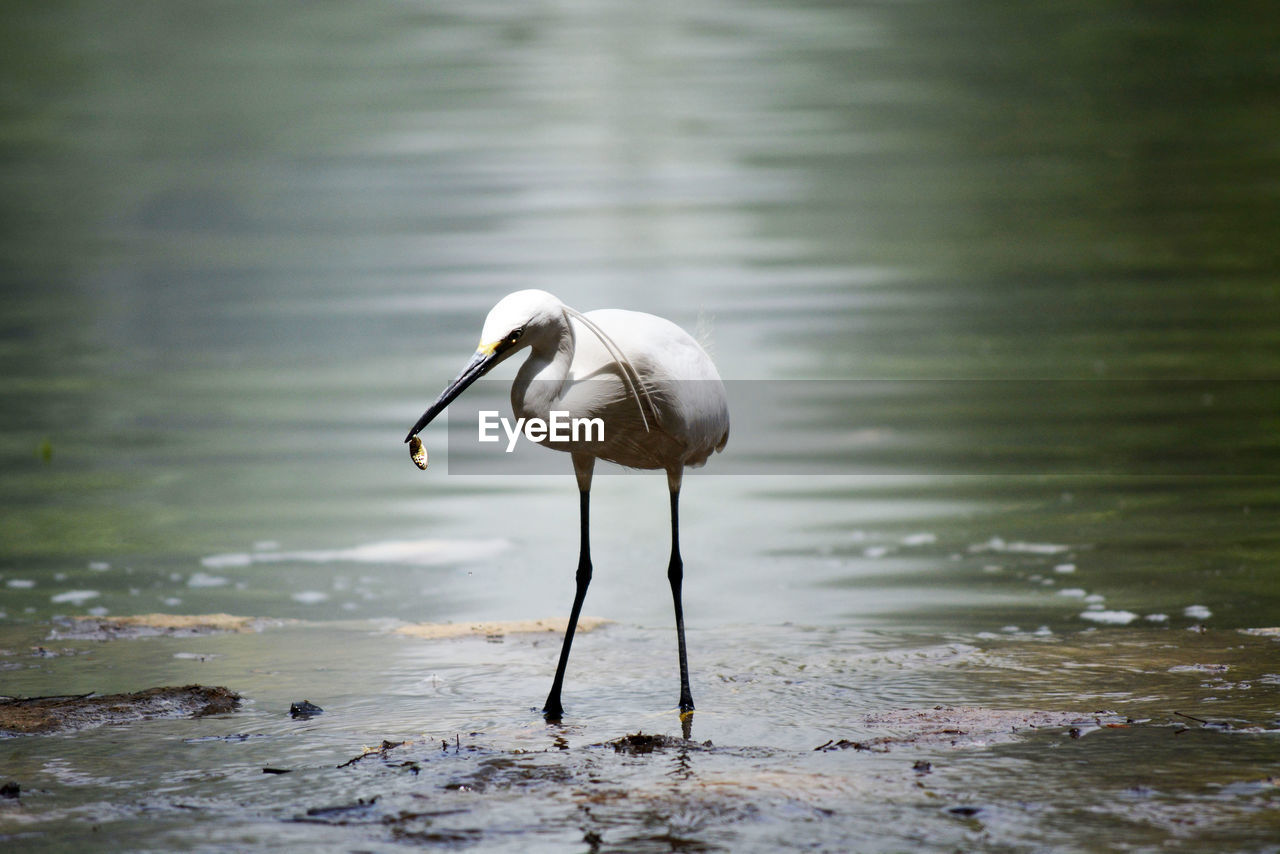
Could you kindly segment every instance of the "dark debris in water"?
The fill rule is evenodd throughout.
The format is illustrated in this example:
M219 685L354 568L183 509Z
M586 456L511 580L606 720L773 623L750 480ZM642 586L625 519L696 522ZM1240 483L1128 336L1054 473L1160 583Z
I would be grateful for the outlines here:
M887 734L858 739L832 739L814 748L815 751L851 750L883 753L899 747L923 746L932 747L956 747L979 746L1011 741L1030 732L1047 729L1066 729L1073 739L1099 728L1128 726L1130 721L1114 712L1103 711L1090 713L1031 710L1003 710L972 707L935 706L927 709L902 709L868 715L862 721L863 727L873 730L891 730Z
M905 756L905 762L879 766L874 782L849 776L847 765L832 770L824 758L811 765L795 754L796 765L781 768L757 761L763 748L718 747L669 735L635 732L602 742L577 745L549 743L545 750L505 749L480 741L462 742L460 735L410 741L385 740L339 767L361 766L352 783L386 781L383 791L361 791L362 799L315 806L287 820L304 823L362 827L390 842L463 849L528 829L529 813L512 805L539 804L536 810L570 808L581 823L583 850L727 850L718 841L732 837L731 828L782 814L826 822L853 798L869 797L886 782L901 792L929 790L932 808L951 821L976 831L1000 816L1001 805L974 803L967 789L951 790L948 774L937 774L936 757ZM891 750L917 746L926 751L1004 743L1046 729L1063 738L1072 727L1089 731L1130 723L1108 712L1058 712L939 706L931 708L894 710L868 715L858 721L859 739L832 739L819 750ZM389 776L413 765L414 782L392 783ZM639 779L626 775L639 767Z
M887 739L874 739L867 741L856 741L844 739L829 740L813 750L826 752L850 749L861 751L888 752Z
M313 808L306 810L305 815L295 816L292 821L302 823L316 823L343 826L351 824L365 824L382 821L382 815L374 808L379 798L375 795L367 800L359 798L354 803Z
M184 743L191 744L195 744L213 742L235 743L247 741L251 739L265 739L270 737L266 734L262 733L234 733L225 735L211 735L188 738L184 739Z
M290 714L292 718L308 719L312 717L323 713L324 709L308 700L301 700L291 704L290 709Z
M701 743L690 740L671 736L646 734L638 732L609 742L606 745L613 747L616 752L634 755L640 755L672 749L695 750L709 749L714 745L709 741Z
M159 687L137 692L106 695L93 694L18 698L0 698L0 735L42 734L86 729L108 724L117 724L157 718L194 717L232 712L239 706L240 696L224 687L190 685L181 687Z
M396 742L388 740L383 740L378 748L367 748L360 754L337 766L337 768L346 768L372 756L376 756L386 758L389 752L402 747L406 747L412 745L413 741L404 741Z
M878 764L874 780L861 779L819 757L784 768L757 761L760 756L774 756L782 748L720 747L668 735L637 732L601 742L570 746L564 738L550 741L544 750L506 749L474 739L485 734L474 731L466 743L458 735L402 741L385 740L338 767L361 766L351 782L387 781L379 799L376 790L363 792L360 800L317 806L289 821L367 828L387 841L464 849L507 834L527 832L527 811L506 812L514 804L560 805L581 816L584 850L725 850L717 839L744 822L757 822L780 812L818 822L830 819L852 798L868 797L887 782L901 792L929 791L932 807L948 820L975 831L1000 818L1000 803L972 803L972 792L949 785L954 775L937 773L937 756L904 755L902 763ZM857 720L858 738L833 739L816 749L888 752L910 748L935 751L1006 743L1045 730L1064 740L1072 729L1083 735L1110 727L1129 727L1136 723L1113 713L937 706L876 712ZM414 773L413 783L399 775L405 767ZM639 779L626 775L639 768Z
M416 775L421 769L424 758L404 759L405 753L398 753L392 756L392 752L417 745L426 748L432 741L418 742L411 740L393 741L384 739L378 747L365 747L363 752L337 766L339 769L351 767L364 760L375 757L382 759L385 767L408 770ZM460 734L456 734L453 743L442 739L440 751L431 750L429 755L433 757L439 753L447 755L465 755L471 757L493 753L490 749L471 743L462 743ZM393 763L392 758L401 760ZM480 733L470 733L474 736Z
M1210 720L1188 714L1175 710L1172 714L1177 717L1192 721L1200 725L1201 728L1206 729L1226 731L1231 731L1236 728L1231 722ZM1260 732L1267 731L1263 728L1247 726L1240 726L1239 730L1250 732ZM1184 726L1180 731L1187 731Z

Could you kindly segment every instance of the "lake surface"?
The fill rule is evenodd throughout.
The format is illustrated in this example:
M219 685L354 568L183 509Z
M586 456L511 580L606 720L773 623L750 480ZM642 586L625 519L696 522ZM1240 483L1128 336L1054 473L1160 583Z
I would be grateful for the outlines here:
M1271 629L1280 624L1280 243L1275 214L1280 175L1276 10L1073 3L1033 9L994 3L712 3L22 3L0 11L0 331L0 696L104 693L201 682L243 694L239 713L0 741L0 777L22 783L22 798L0 803L0 837L24 850L395 849L405 844L508 851L1041 850L1275 850L1280 839L1280 648ZM700 334L728 382L734 429L726 452L684 483L681 533L695 714L691 744L636 756L606 745L630 733L682 735L667 563L667 501L661 476L596 477L592 508L595 575L584 611L613 622L576 640L559 728L538 716L560 646L556 634L426 641L393 633L400 624L544 619L568 612L577 550L577 500L567 458L559 474L468 475L449 465L444 425L423 433L434 462L425 475L406 460L403 433L473 352L486 311L508 291L544 287L574 307L649 310ZM270 621L249 634L100 641L64 637L75 616L238 614ZM930 739L892 715L935 708L1077 712L1120 722ZM326 712L293 721L289 703L309 698ZM399 746L337 768L385 739Z

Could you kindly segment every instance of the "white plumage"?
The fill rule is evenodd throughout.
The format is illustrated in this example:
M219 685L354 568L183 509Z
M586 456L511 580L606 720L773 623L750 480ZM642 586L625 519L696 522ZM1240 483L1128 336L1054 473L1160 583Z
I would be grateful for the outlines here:
M415 424L406 441L412 438L475 380L520 350L530 351L512 384L511 399L515 416L548 420L552 412L566 412L568 418L600 418L604 424L604 441L552 442L549 437L542 444L571 453L580 491L581 539L576 595L553 686L544 710L549 719L561 718L560 690L574 631L591 573L588 530L589 489L596 458L633 468L666 470L671 498L672 550L668 573L675 605L681 676L681 713L693 711L686 658L681 597L682 566L678 538L678 499L684 468L700 466L727 444L730 418L723 384L709 356L687 332L669 321L647 313L610 309L579 313L543 290L522 290L505 297L488 313L474 358Z
M510 294L489 313L481 342L500 340L504 333L523 326L520 342L532 351L512 384L511 401L516 417L548 419L551 410L566 412L570 418L601 418L604 422L604 441L578 447L544 440L542 444L603 459L631 468L676 470L704 464L711 453L723 449L728 438L729 418L723 385L713 363L696 341L677 325L648 313L605 309L575 316L549 293L533 290Z

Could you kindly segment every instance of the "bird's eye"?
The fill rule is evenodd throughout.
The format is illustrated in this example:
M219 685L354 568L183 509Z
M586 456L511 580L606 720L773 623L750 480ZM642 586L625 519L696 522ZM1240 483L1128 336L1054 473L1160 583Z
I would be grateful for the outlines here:
M514 342L520 338L523 335L524 329L522 326L513 330L510 334L510 340Z

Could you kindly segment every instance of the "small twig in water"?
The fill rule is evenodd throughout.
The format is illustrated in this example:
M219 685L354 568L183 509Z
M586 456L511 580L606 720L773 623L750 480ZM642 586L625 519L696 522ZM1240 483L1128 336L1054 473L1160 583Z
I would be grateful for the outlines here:
M1209 721L1183 713L1176 711L1172 712L1178 716L1200 723L1204 725L1208 725Z

